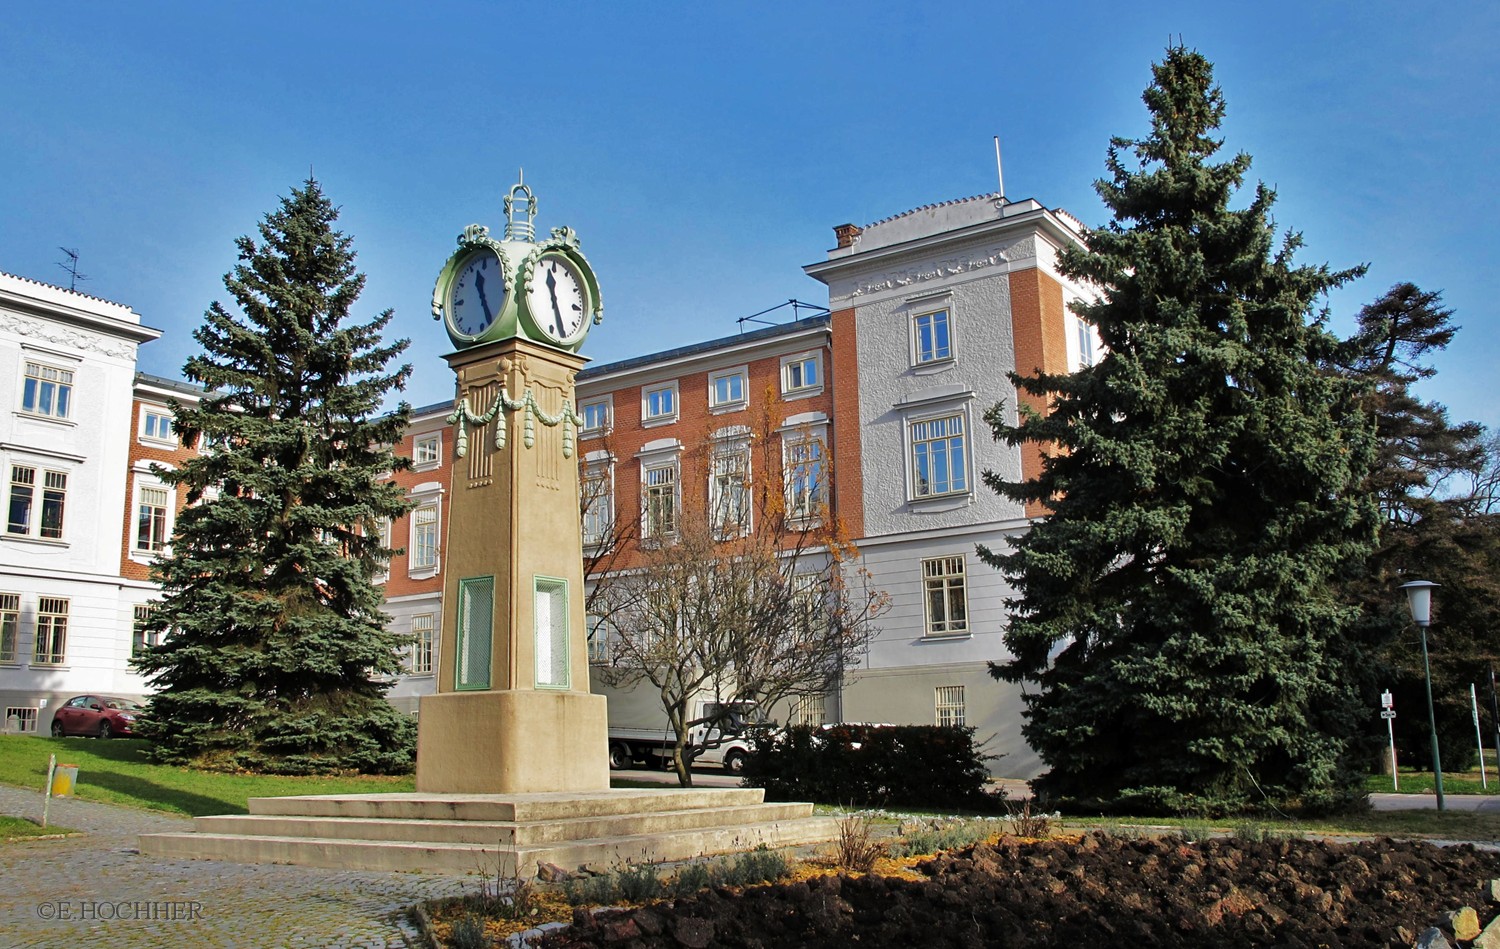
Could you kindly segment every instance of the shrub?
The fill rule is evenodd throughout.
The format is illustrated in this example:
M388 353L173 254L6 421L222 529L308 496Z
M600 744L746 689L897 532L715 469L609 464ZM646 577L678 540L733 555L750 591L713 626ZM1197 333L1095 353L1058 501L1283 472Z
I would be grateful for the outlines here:
M996 801L983 791L988 774L984 764L988 758L973 744L974 729L942 726L902 726L843 724L828 726L793 726L783 731L756 733L745 773L747 785L765 788L767 800L811 800L821 803L871 807L920 806L991 809Z

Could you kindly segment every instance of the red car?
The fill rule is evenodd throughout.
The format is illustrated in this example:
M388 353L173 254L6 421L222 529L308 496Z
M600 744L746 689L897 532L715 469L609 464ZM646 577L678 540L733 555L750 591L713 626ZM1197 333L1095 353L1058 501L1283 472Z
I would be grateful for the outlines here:
M70 699L54 713L51 729L52 737L64 737L70 735L93 736L105 739L115 736L130 736L141 706L132 700L94 695L82 695Z

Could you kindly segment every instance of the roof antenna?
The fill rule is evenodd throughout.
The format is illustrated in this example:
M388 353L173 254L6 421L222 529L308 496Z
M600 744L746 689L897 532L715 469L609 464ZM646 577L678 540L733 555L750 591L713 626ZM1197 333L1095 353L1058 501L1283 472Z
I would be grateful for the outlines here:
M1003 168L1001 158L1001 149L998 134L994 138L995 155L997 168L997 174L999 189L998 193L997 208L1006 202L1003 178Z
M71 249L63 247L58 247L69 259L68 263L60 262L56 264L70 274L70 291L76 291L76 283L80 280L85 280L89 279L87 275L80 273L78 269L79 253L77 249Z

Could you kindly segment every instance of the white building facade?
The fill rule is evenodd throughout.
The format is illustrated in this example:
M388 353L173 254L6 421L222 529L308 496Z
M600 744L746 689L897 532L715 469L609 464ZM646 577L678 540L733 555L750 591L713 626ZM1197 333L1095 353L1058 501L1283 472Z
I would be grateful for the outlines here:
M45 728L57 703L75 693L140 694L140 680L128 668L133 595L121 573L121 514L127 502L127 474L137 347L161 335L127 306L6 274L0 274L0 463L5 515L0 534L0 699L8 727L23 730Z

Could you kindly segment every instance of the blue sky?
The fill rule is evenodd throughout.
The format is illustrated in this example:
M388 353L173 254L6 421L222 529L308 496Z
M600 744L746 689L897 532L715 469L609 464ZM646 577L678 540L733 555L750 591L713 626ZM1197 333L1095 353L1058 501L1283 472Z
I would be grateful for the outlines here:
M395 308L394 333L412 338L410 402L419 405L451 398L444 331L429 318L433 280L463 227L476 221L501 230L501 200L522 165L539 201L538 228L572 225L601 280L606 316L583 350L600 362L736 332L736 319L792 298L826 304L826 293L800 266L823 259L838 223L864 224L917 206L994 190L993 134L1002 136L1007 195L1065 208L1093 226L1106 219L1093 190L1110 136L1143 133L1149 66L1176 35L1212 59L1229 105L1225 149L1253 154L1252 176L1278 189L1277 224L1305 234L1303 261L1370 265L1369 276L1331 297L1335 328L1347 332L1357 309L1400 280L1443 291L1463 329L1423 394L1449 404L1454 415L1500 427L1494 384L1500 353L1492 281L1500 174L1500 3L886 3L204 3L190 3L6 4L0 19L0 270L66 285L59 245L79 249L84 291L130 305L166 335L142 349L141 368L174 378L197 346L190 336L235 260L233 242L312 170L338 205L369 279L360 315Z

